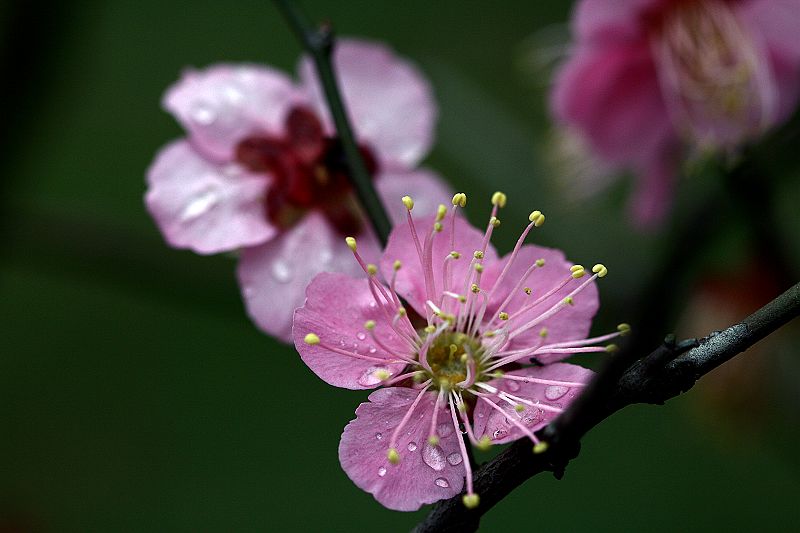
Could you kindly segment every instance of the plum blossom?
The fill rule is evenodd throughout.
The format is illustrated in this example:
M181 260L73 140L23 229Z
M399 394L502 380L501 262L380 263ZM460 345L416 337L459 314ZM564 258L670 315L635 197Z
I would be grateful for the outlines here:
M308 287L305 305L295 311L293 334L298 353L311 370L330 385L350 389L375 389L343 432L339 448L340 461L349 478L388 508L406 511L467 491L462 499L467 507L479 505L464 439L481 448L528 437L537 453L548 447L535 434L575 399L593 373L589 369L560 361L576 353L608 351L614 347L599 345L629 331L624 323L612 334L586 338L599 304L595 280L606 275L606 266L594 265L591 276L584 267L568 262L561 251L523 243L531 230L544 224L544 214L535 210L512 252L501 259L489 241L499 224L498 211L506 202L506 195L496 192L487 229L482 233L457 216L457 209L466 205L465 194L455 194L450 211L442 204L434 217L412 218L413 198L403 197L408 222L394 228L378 266L364 261L355 238L346 241L367 278L358 279L339 273L319 273Z
M572 17L573 48L570 56L557 75L550 103L557 121L588 145L592 156L613 171L629 168L639 176L630 206L637 221L654 224L668 212L681 160L688 148L690 155L715 151L730 153L786 119L797 104L800 84L800 0L580 0Z
M200 254L239 251L238 278L249 315L266 332L289 342L293 309L302 305L305 287L314 275L324 270L356 273L347 249L335 245L345 235L358 235L367 255L379 252L379 245L356 202L347 177L344 156L309 58L303 58L298 65L299 82L270 67L248 64L223 64L185 72L181 79L167 90L162 104L183 127L188 135L167 145L157 155L147 173L146 206L169 244L177 248L188 248ZM437 111L430 86L415 66L400 58L384 45L365 40L339 40L332 59L361 150L380 196L391 199L407 191L424 192L432 201L422 209L434 213L437 199L447 199L450 193L437 175L428 170L415 168L431 146ZM396 220L405 216L402 208L390 213Z

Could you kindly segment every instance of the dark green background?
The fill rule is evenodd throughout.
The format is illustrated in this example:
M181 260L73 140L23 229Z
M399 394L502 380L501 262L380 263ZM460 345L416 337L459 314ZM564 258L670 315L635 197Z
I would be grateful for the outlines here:
M171 117L159 108L161 94L185 66L244 60L267 63L292 71L300 50L269 2L165 2L148 0L68 3L24 9L10 2L1 10L7 58L3 132L0 327L0 531L126 531L407 530L424 514L388 512L349 481L336 460L339 434L366 393L332 389L314 376L294 352L261 334L245 317L229 257L202 257L168 248L143 208L144 172L159 146L183 133ZM333 20L340 33L382 39L419 63L434 84L441 110L437 143L427 162L472 198L467 212L474 221L487 216L488 194L501 187L510 197L496 245L507 252L532 207L546 211L549 223L536 235L540 242L561 247L577 262L605 261L612 273L602 282L598 332L633 317L625 304L649 278L664 234L642 235L626 224L624 209L625 184L583 205L563 202L552 184L552 172L541 161L545 131L544 74L523 69L527 38L542 27L567 20L567 2L441 2L309 1L304 4L315 17ZM485 530L664 530L790 529L800 521L796 411L786 407L786 395L754 395L751 402L771 401L769 424L735 424L726 431L707 421L718 416L691 397L696 391L663 407L635 407L612 418L585 438L583 451L561 482L544 475L529 481L484 518ZM750 253L742 243L741 219L731 218L729 231L696 269L733 267ZM797 170L784 183L777 210L788 234L786 249L797 254ZM696 180L685 184L677 216L719 183ZM796 351L783 364L796 403L799 377Z

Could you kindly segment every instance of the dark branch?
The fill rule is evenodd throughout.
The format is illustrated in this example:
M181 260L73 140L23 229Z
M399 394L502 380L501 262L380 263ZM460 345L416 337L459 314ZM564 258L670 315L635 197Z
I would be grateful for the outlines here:
M611 360L579 398L553 423L538 432L539 437L551 445L545 453L534 456L529 442L518 441L482 467L475 474L475 491L480 494L481 502L478 508L470 511L464 507L459 496L437 503L426 518L415 528L416 532L476 531L482 515L523 482L540 472L551 471L559 479L570 460L578 455L581 437L593 427L617 411L629 405L640 403L660 404L690 389L699 378L743 351L782 326L800 315L800 282L741 322L699 340L693 339L677 343L672 335L650 354L635 362L610 384L606 380L608 374L617 375L618 366Z
M340 141L344 150L349 172L349 176L362 206L382 244L386 244L391 227L388 216L372 184L370 175L359 149L349 122L337 83L331 60L334 44L332 28L327 24L315 26L292 0L274 0L277 6L284 16L292 30L313 60Z

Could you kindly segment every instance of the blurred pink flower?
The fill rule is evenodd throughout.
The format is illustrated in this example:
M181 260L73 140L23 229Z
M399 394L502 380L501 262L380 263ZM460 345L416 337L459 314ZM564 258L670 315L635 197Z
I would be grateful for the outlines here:
M631 206L637 221L647 223L657 223L668 211L683 151L688 147L696 153L711 150L731 151L788 117L797 102L800 84L800 0L582 0L577 3L572 20L572 31L575 41L571 56L557 76L551 103L555 117L562 124L585 139L596 156L615 169L631 168L639 177Z
M305 285L322 270L355 271L347 251L336 245L344 234L358 234L366 249L379 250L378 243L356 203L346 175L344 157L309 58L303 58L299 65L299 83L268 66L219 64L200 71L189 71L165 93L163 105L184 126L188 137L174 141L161 150L147 172L146 205L170 245L204 254L241 250L238 276L249 315L265 332L290 341L292 311L303 303ZM387 199L416 192L432 199L430 205L421 207L432 214L438 200L449 196L447 188L433 172L415 167L430 148L437 112L429 84L415 67L379 43L344 39L336 45L334 63L356 135L380 195ZM404 215L401 209L391 213L395 220Z
M343 469L356 484L391 509L407 511L461 493L466 478L465 506L478 505L461 427L473 444L482 447L528 437L538 452L547 447L533 435L574 399L593 373L587 368L559 362L573 353L606 351L600 344L628 331L622 324L617 333L586 339L599 302L595 278L605 276L606 268L597 264L589 277L582 266L570 264L560 251L522 243L531 229L545 221L537 210L511 253L500 259L489 241L506 196L496 192L491 218L485 232L478 231L456 215L456 207L466 205L465 195L455 195L451 215L442 204L436 217L413 220L409 209L408 222L394 228L379 266L364 262L354 239L347 242L368 278L356 279L342 274L322 273L308 286L306 304L295 312L293 336L302 360L322 379L333 386L354 389L384 387L372 393L344 430L338 450ZM533 358L539 363L535 366L522 366ZM378 280L379 271L388 283Z

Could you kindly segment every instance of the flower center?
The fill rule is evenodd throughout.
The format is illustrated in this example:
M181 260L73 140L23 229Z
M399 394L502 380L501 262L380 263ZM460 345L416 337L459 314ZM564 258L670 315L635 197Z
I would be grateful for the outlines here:
M432 342L427 352L427 362L430 367L429 375L435 387L451 390L457 387L458 383L464 382L468 376L468 367L474 360L473 375L480 375L479 363L483 350L481 340L461 332L448 331L441 334Z
M285 121L285 136L281 137L265 134L254 134L240 141L236 150L236 160L252 172L267 173L274 179L266 198L266 213L271 222L282 228L289 228L311 209L321 210L335 228L343 234L358 234L362 228L361 220L348 178L346 160L339 138L325 136L321 122L311 110L303 107L295 107L289 112ZM377 171L377 162L371 150L363 145L359 147L371 176Z

